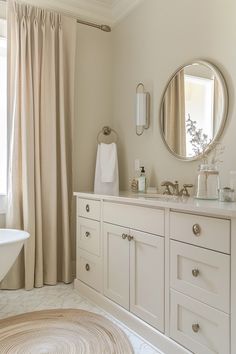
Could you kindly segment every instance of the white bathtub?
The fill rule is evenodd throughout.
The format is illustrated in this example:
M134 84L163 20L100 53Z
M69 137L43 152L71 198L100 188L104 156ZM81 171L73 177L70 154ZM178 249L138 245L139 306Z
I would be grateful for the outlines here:
M24 231L12 229L0 229L0 281L3 279L14 263L24 244L25 240L29 238L30 234Z

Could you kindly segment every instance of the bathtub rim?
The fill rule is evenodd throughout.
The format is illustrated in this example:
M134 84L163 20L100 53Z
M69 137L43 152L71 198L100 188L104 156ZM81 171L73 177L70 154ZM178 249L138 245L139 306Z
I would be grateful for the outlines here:
M12 235L8 238L6 237L2 239L1 240L1 235L0 237L0 246L9 244L14 243L22 242L23 241L27 240L30 236L30 235L27 231L16 229L0 228L0 234L5 231L10 233Z

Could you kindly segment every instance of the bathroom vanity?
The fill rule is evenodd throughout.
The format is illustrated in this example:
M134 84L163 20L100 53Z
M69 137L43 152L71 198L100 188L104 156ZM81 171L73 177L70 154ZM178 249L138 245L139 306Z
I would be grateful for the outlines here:
M192 352L196 354L236 354L236 203L221 203L217 201L203 201L186 198L163 196L152 197L123 193L118 196L105 196L88 193L75 193L77 204L76 278L75 287L84 295L111 313L165 353L177 354Z

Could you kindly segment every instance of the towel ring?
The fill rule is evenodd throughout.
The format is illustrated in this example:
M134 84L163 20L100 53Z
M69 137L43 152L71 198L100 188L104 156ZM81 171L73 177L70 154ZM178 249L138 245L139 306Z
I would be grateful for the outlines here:
M101 140L102 136L108 136L112 133L114 133L115 137L115 141L114 142L116 143L118 139L118 135L116 131L108 126L104 126L100 132L98 133L97 138L97 142L99 143L103 142Z

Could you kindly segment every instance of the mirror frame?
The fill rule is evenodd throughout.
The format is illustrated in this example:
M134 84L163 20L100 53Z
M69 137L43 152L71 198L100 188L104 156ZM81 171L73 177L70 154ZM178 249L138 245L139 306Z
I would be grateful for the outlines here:
M208 154L214 146L214 142L220 139L225 127L227 119L228 114L229 100L228 91L227 87L226 82L220 70L213 64L205 60L197 59L187 63L179 67L170 78L166 86L165 87L164 92L162 96L161 101L159 113L159 126L161 134L162 139L169 152L179 160L184 161L194 161L199 160L203 158L203 153L196 156L190 157L184 157L177 154L171 150L165 139L163 128L163 124L162 109L165 97L165 95L170 83L177 73L181 70L188 66L196 64L200 64L205 66L212 70L215 76L221 84L223 93L223 105L222 120L218 131L214 138L211 142L207 147L204 154Z

